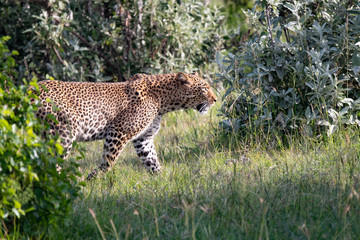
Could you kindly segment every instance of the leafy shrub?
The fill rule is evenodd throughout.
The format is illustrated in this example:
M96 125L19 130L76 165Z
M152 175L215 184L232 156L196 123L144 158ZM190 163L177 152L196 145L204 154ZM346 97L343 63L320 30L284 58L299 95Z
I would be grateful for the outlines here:
M360 59L360 5L358 1L343 1L339 0L325 1L297 1L293 0L269 1L255 1L255 7L246 13L249 26L253 31L249 40L243 44L235 54L229 53L223 57L217 54L216 61L221 68L221 72L217 74L227 90L223 101L222 112L227 119L221 125L238 132L245 129L256 129L268 134L273 130L282 130L286 132L296 129L302 131L311 136L314 130L321 130L321 126L325 126L328 130L328 134L332 134L342 123L354 125L360 125L359 117L360 97L359 85Z
M243 9L251 9L253 6L253 1L251 0L223 0L225 6L222 9L225 11L226 15L226 23L229 27L234 28L241 28L241 30L245 30L246 26L244 25L245 15L243 11Z
M36 107L31 101L37 97L29 89L27 84L18 87L14 86L13 81L17 74L14 68L16 64L13 56L19 55L17 51L10 51L5 43L10 37L1 37L0 42L0 160L0 219L1 223L0 232L0 238L15 232L21 232L32 237L38 231L44 231L43 227L52 223L68 213L71 207L71 200L78 195L79 187L76 180L77 170L77 165L72 161L63 168L60 175L56 169L56 164L63 166L63 161L59 156L63 149L56 138L46 140L39 137L36 133L47 131L47 127L37 121L34 115ZM38 89L35 79L29 84Z
M153 1L134 0L128 1L120 1L116 0L102 1L93 0L89 1L62 0L48 1L4 1L3 11L0 16L0 33L8 35L18 34L10 45L22 50L18 59L23 61L20 71L22 75L29 76L33 73L43 78L48 74L58 79L78 81L121 81L138 72L155 73L182 71L190 72L199 68L214 73L211 60L221 45L222 39L222 22L223 16L217 8L196 0L172 1L157 0ZM20 20L16 22L13 16L17 16Z

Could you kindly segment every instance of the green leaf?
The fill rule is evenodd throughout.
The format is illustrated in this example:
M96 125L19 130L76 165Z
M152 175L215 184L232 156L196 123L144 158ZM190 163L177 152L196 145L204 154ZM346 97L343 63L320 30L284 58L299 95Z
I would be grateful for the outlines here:
M40 91L38 84L34 81L32 81L28 84L30 85L34 87L36 87L34 88L38 91Z
M13 50L11 54L13 55L17 55L15 56L19 55L19 52L15 50Z
M21 205L20 202L16 201L18 200L13 200L14 204L14 207L17 209L21 209Z
M0 125L1 127L5 127L8 132L9 130L10 132L11 128L7 120L3 119L0 119ZM10 114L8 113L11 111L5 112L4 109L2 114L6 116Z
M78 185L80 185L84 187L86 186L86 182L82 181L78 183L80 184Z
M55 146L57 150L57 151L60 155L63 154L64 149L61 144L57 143L56 142Z

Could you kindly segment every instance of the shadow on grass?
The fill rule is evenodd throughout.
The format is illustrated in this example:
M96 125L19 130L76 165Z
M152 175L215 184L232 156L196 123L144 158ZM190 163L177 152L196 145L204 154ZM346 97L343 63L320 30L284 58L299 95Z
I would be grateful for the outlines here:
M89 213L89 209L93 210L106 239L186 239L190 238L207 239L326 239L334 238L353 239L360 235L358 224L360 220L359 182L354 180L354 176L350 177L345 168L342 176L330 176L328 172L310 172L301 170L286 173L265 168L261 169L253 166L233 165L218 171L207 171L203 169L196 171L185 164L179 170L170 169L161 175L153 176L147 175L145 171L135 174L131 171L115 171L88 185L84 194L84 198L78 201L72 214L68 219L66 227L57 226L56 239L65 238L100 239L101 235L93 216Z

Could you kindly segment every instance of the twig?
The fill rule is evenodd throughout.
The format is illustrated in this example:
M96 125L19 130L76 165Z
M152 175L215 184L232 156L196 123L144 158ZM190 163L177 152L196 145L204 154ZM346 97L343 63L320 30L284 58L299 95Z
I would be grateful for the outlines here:
M5 234L7 237L8 232L9 232L3 220L1 220L1 222L5 230Z
M284 28L285 38L286 36L287 43L290 43L289 30L286 28Z
M64 62L59 53L55 47L54 45L53 48L53 49L57 56L57 57L62 64L63 65L65 65Z
M273 43L274 43L274 39L273 38L271 26L270 21L270 10L268 6L268 4L266 4L266 13L268 28L272 42Z
M155 57L160 49L163 49L164 47L167 43L167 38L163 38L163 39L159 47L153 51L150 55L150 57L153 61L155 58Z

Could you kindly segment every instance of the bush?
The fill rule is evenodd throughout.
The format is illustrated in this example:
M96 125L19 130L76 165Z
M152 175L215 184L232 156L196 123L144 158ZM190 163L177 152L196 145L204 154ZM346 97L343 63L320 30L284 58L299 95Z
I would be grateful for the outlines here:
M325 126L330 135L342 124L359 125L360 93L359 89L360 55L360 5L358 1L343 1L339 0L325 1L297 1L293 0L269 1L255 1L255 7L246 13L249 26L252 30L252 34L249 40L245 42L235 54L229 53L223 57L217 54L216 61L221 68L221 72L217 74L227 90L222 108L222 114L227 118L222 124L225 128L238 132L247 129L268 133L280 130L286 132L299 130L309 136L320 130Z
M222 22L223 16L217 8L196 0L172 1L157 0L153 1L134 0L128 1L120 1L116 0L102 1L93 0L89 1L62 0L48 1L9 1L3 0L4 4L0 22L0 32L9 36L16 35L10 45L22 50L18 59L23 62L19 71L25 76L37 75L42 79L48 74L60 80L85 81L121 81L138 72L155 73L182 71L190 72L194 70L203 69L207 72L214 73L211 60L221 45L222 39ZM14 15L20 20L14 22Z
M14 86L13 81L17 74L14 68L16 64L13 56L19 55L17 51L10 51L5 43L10 37L1 37L0 42L0 160L0 219L1 223L0 238L8 235L20 233L31 236L41 233L47 226L68 213L71 207L71 200L78 195L79 186L76 179L77 171L77 165L71 161L63 168L60 175L56 169L56 164L62 165L63 160L59 156L63 150L57 138L45 140L39 137L36 133L47 131L47 127L37 121L34 115L37 106L31 102L37 98L29 89L27 84L18 87ZM35 79L29 83L34 88L38 88Z

